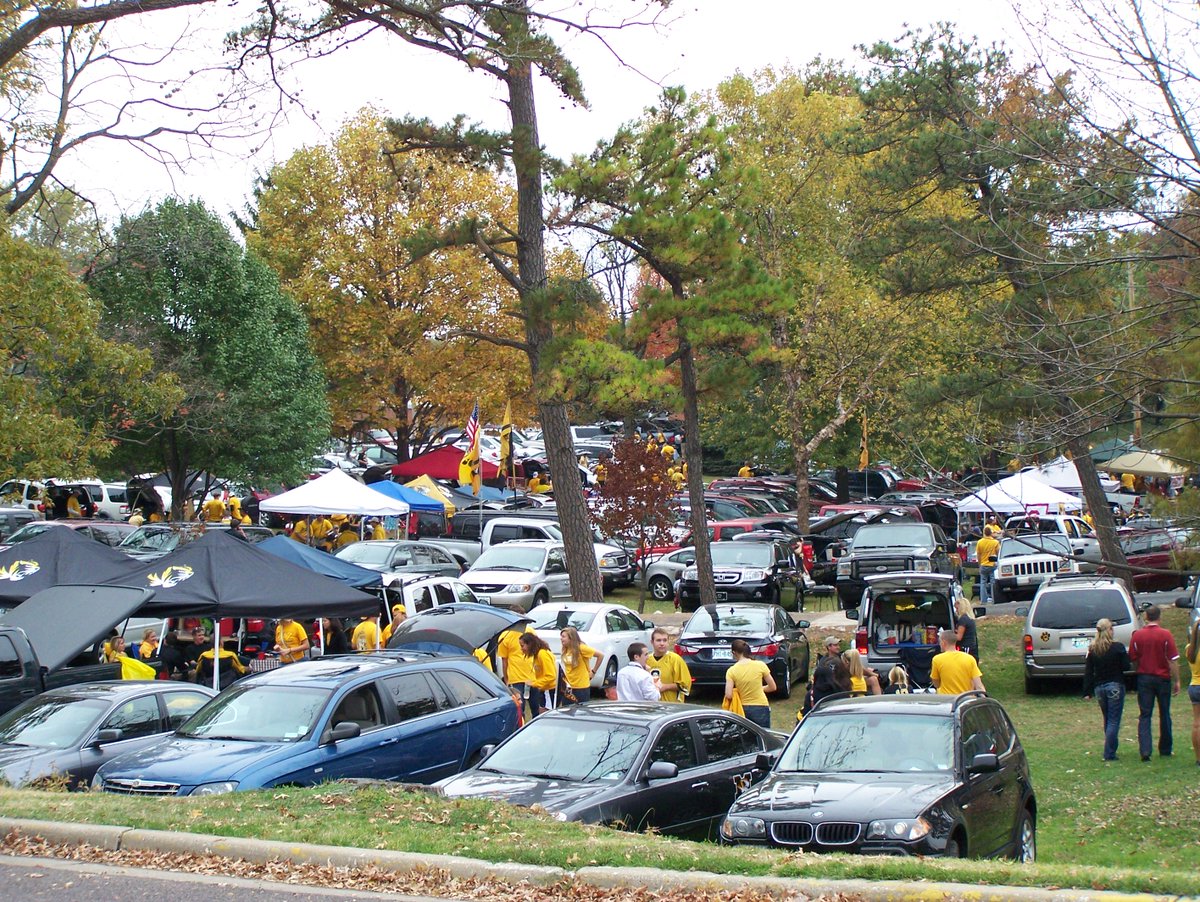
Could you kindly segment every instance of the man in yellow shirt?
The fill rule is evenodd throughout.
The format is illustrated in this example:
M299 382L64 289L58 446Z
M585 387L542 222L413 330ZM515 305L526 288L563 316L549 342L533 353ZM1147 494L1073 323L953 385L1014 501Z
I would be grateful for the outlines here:
M387 540L387 532L382 523L378 519L370 521L371 529L371 540Z
M310 640L302 625L296 622L293 618L285 617L280 620L275 631L275 644L274 649L279 655L281 664L289 664L304 660L310 647Z
M995 528L989 524L984 526L983 535L976 544L976 553L979 564L979 577L980 599L981 604L985 606L991 602L993 592L995 572L1000 544L994 534Z
M309 525L306 519L300 519L295 521L291 534L291 538L302 544L309 544Z
M938 635L941 652L933 657L931 669L931 680L937 689L938 694L959 694L973 690L985 691L978 663L972 655L957 650L957 635L955 631L943 628Z
M685 661L671 649L671 636L665 629L657 628L652 633L653 654L647 659L647 665L653 676L657 670L662 700L668 702L683 702L691 691L692 677Z
M382 647L386 648L395 628L407 619L407 611L403 602L398 602L391 607L392 620L383 629L380 641Z
M213 491L208 500L204 502L201 509L202 513L202 518L205 522L214 523L219 523L225 519L226 513L226 505L221 499L217 491Z
M354 651L360 653L370 653L376 651L380 646L380 632L377 617L363 616L360 622L355 628L351 637L351 646Z
M328 518L320 515L310 521L309 529L314 545L328 549L330 539L330 535L334 529L334 523Z
M342 524L341 528L336 537L333 543L333 550L336 551L358 541L358 536L352 524L347 522Z
M743 465L738 472L738 478L748 478L752 476L753 472L750 465L750 461L745 461Z

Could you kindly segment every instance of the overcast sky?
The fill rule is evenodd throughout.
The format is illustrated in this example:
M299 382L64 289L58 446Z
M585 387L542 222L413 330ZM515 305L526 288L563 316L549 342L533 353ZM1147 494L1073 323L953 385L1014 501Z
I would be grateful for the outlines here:
M582 74L590 106L581 110L561 100L547 83L540 83L538 98L542 141L553 154L585 153L599 139L652 103L663 85L683 84L690 92L710 88L737 71L750 73L767 66L802 65L816 57L855 63L860 57L853 45L898 37L907 25L926 26L939 20L957 23L960 34L1021 43L1008 2L859 0L846 4L789 0L689 0L674 4L665 15L672 23L664 29L632 28L611 35L610 42L626 65L588 36L575 37L566 49ZM305 144L325 143L360 108L371 103L387 114L425 116L442 123L458 113L494 126L506 121L496 81L436 55L416 52L396 40L377 40L347 48L320 62L305 62L285 74L285 82L303 101L284 125L275 128L265 146L253 153L237 143L223 146L210 158L190 162L183 172L167 172L133 150L115 145L87 147L60 172L113 215L116 211L134 212L168 194L199 197L220 214L242 206L255 176ZM223 3L201 13L156 13L138 18L139 38L151 18L160 34L175 33L188 20L201 31L193 49L218 40L230 21L251 6L244 0Z

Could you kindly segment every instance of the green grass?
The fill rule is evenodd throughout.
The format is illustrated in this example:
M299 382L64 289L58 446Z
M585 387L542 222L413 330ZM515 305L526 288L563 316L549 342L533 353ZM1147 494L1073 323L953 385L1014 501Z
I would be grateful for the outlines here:
M1102 736L1098 706L1080 699L1074 686L1056 695L1028 697L1023 693L1020 618L1001 618L980 623L984 677L990 693L1001 700L1014 720L1031 761L1039 808L1039 864L1026 867L1007 862L948 862L794 854L769 849L735 848L558 823L543 814L477 801L450 801L396 787L286 789L212 797L201 802L185 799L136 800L115 796L0 790L0 812L6 816L127 825L155 829L447 854L575 868L587 865L634 865L758 875L966 881L1050 887L1073 887L1184 894L1194 892L1200 867L1200 784L1189 741L1192 714L1184 696L1174 700L1176 757L1139 762L1136 745L1136 701L1127 699L1119 763L1101 762ZM787 730L794 722L802 693L799 684L792 699L773 704L774 726ZM1180 639L1183 626L1182 612L1168 611L1164 620ZM695 700L704 704L719 704L717 693L708 691Z

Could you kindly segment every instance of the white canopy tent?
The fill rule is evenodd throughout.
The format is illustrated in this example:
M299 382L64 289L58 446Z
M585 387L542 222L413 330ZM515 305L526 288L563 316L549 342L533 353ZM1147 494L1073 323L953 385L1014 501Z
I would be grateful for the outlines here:
M1080 500L1047 484L1029 472L1021 472L996 483L959 501L956 507L957 513L1022 513L1033 510L1043 513L1057 513L1061 511L1078 511L1081 507Z
M1147 451L1138 451L1124 454L1098 465L1098 468L1114 473L1130 473L1137 476L1160 478L1185 475L1188 471L1186 467L1161 455Z
M407 516L410 509L406 502L391 498L362 484L336 468L303 485L260 502L259 509L277 513L300 515L320 514L325 515L343 514L364 516L395 517Z
M1075 495L1082 494L1082 489L1075 463L1065 457L1060 457L1055 460L1040 467L1024 472L1060 491ZM1102 473L1098 475L1104 492L1116 492L1120 482Z

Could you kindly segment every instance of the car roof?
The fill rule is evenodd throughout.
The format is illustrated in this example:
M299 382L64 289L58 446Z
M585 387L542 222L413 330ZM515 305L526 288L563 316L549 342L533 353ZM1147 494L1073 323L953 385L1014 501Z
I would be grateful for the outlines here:
M1125 589L1124 583L1120 576L1090 573L1088 574L1071 574L1055 575L1042 586L1042 593L1056 589L1063 589L1084 587Z
M921 714L950 716L960 705L975 703L986 699L982 694L968 693L960 695L947 695L932 693L917 693L855 697L838 697L825 700L812 710L808 716L818 714L828 716L868 709L873 713Z
M863 580L869 585L881 585L891 582L901 582L905 585L910 585L922 583L949 584L957 578L952 574L909 571L899 571L873 575L864 575Z
M246 685L252 680L254 685L280 685L334 688L365 675L381 674L391 670L402 670L412 665L430 662L436 658L441 661L458 660L459 656L434 655L421 652L379 652L371 654L361 654L326 656L319 659L299 662L256 674L241 684Z
M501 547L530 547L537 548L562 547L562 541L551 539L523 539L521 540L512 540L490 546L487 550L491 550Z
M173 690L199 690L204 694L213 694L209 688L201 684L156 680L114 680L75 684L56 688L44 692L42 696L116 699L143 693L148 689L157 692Z
M568 601L545 603L538 606L536 610L540 611L557 610L573 610L587 612L596 612L613 608L623 610L629 610L632 614L637 612L622 604L607 602L577 602Z
M722 709L699 705L659 702L594 701L584 705L574 705L550 711L540 717L562 717L641 725L649 725L655 722L689 715L708 714L720 714Z

